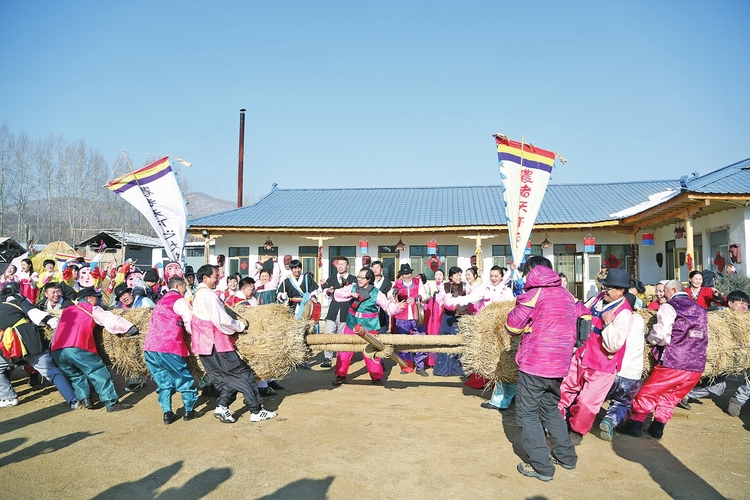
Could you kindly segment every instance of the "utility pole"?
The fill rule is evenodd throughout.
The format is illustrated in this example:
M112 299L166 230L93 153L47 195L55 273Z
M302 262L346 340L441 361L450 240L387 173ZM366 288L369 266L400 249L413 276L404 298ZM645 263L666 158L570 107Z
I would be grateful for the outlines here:
M240 119L239 142L238 176L237 207L240 208L243 206L243 176L244 144L245 113L245 112L244 108L240 110Z

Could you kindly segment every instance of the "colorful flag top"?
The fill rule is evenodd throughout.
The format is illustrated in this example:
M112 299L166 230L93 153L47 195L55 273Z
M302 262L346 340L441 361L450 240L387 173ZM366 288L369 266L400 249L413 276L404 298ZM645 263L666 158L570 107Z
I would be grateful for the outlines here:
M104 186L118 194L136 208L149 222L161 240L170 259L178 262L182 262L186 236L187 214L184 200L173 171L168 157L164 157L158 161L122 176Z
M509 238L514 262L518 264L522 262L524 252L541 205L555 160L555 153L521 142L514 141L501 134L495 134L502 182L506 216L509 233Z

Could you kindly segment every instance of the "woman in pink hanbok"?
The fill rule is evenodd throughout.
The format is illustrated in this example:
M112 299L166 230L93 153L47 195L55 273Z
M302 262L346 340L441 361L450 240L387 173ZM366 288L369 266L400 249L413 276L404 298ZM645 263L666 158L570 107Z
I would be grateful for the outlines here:
M444 277L444 273L442 269L438 269L434 273L435 282L427 282L427 286L429 293L429 298L424 307L424 319L425 331L427 335L439 335L440 329L443 313L443 308L438 302L436 297L439 291L443 287ZM428 353L427 366L432 367L435 365L436 353Z

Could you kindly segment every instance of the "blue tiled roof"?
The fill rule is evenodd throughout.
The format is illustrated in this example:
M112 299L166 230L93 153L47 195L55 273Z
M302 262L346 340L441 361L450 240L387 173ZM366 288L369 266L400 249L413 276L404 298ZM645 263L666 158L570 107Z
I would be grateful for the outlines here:
M192 219L188 222L192 227L315 228L381 228L499 226L506 225L501 186L468 186L460 187L333 189L275 189L253 205ZM618 219L610 215L648 201L650 195L670 190L679 193L680 183L676 180L597 184L549 185L536 224L575 223L591 223Z
M686 179L687 191L705 194L745 194L750 193L750 158L702 176L691 177Z

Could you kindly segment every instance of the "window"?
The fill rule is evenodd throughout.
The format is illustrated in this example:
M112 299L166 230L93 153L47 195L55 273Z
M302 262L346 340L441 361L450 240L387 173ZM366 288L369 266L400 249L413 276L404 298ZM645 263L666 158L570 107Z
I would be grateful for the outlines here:
M237 272L244 276L248 275L249 263L249 247L228 247L228 263L229 265L228 274L233 274Z
M333 263L336 258L341 257L347 257L348 261L348 273L356 276L355 264L356 250L356 246L329 246L329 276L333 276L337 274L337 270Z
M315 279L316 284L318 280L318 268L317 264L318 246L299 246L299 259L302 264L302 273L311 273Z
M507 268L509 263L513 260L511 246L509 245L492 245L493 266L494 265ZM530 255L542 255L542 250L541 245L532 245L530 251Z
M601 254L602 262L609 268L617 268L625 270L630 273L632 268L631 255L631 246L628 244L624 245L595 245L595 254Z
M710 269L713 271L719 271L719 267L717 263L720 259L724 259L724 265L729 262L729 233L728 229L709 232L709 241L710 251L709 255L710 263ZM721 270L723 272L723 265Z
M409 245L410 266L414 269L414 274L424 274L428 280L434 280L434 272L438 269L443 269L446 278L450 268L457 265L458 251L458 245L437 245L437 254L433 256L427 253L427 245Z

